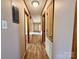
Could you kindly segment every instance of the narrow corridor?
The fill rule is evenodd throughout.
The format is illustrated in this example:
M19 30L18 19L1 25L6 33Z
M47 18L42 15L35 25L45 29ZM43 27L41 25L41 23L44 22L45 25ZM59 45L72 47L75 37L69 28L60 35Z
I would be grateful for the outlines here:
M71 59L70 57L74 57L71 55L75 55L77 54L72 52L76 52L76 46L75 42L77 41L76 38L77 34L76 36L77 31L76 30L77 27L76 22L77 24L76 15L76 10L75 5L77 4L76 1L77 0L1 0L1 59ZM76 56L73 58L72 59L76 59Z

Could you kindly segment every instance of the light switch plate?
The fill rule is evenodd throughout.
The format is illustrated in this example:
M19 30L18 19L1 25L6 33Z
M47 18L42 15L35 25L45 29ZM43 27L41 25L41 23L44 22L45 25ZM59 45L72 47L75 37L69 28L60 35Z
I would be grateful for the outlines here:
M7 23L7 21L5 20L1 20L1 28L3 29L7 29L8 28Z

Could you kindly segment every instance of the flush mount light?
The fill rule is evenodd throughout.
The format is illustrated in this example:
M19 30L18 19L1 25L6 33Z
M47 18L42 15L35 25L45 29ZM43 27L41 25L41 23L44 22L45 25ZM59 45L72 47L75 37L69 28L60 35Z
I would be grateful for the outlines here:
M12 1L12 6L16 6L17 5L13 2Z
M33 3L32 4L34 7L38 7L39 3L40 2L36 0L31 2Z

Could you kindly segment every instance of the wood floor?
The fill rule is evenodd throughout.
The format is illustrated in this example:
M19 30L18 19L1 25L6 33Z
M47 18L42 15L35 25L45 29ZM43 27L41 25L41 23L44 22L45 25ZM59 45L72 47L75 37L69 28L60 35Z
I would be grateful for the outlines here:
M41 41L41 36L39 36L33 35L30 43L28 45L27 43L26 52L24 59L49 59L47 55L44 47Z

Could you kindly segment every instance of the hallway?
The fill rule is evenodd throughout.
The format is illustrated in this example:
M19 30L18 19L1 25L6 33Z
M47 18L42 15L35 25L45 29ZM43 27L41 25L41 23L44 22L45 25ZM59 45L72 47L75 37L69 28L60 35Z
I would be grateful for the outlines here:
M69 57L73 56L71 54L72 49L71 49L73 45L71 44L75 43L72 41L74 40L73 38L76 33L75 28L74 30L75 26L74 23L76 23L76 21L74 21L74 13L76 13L75 10L76 0L1 0L1 56L2 58L0 59L72 59ZM75 48L72 50L76 50ZM75 31L74 33L72 32ZM76 16L75 17L76 19Z
M25 59L49 59L45 50L45 46L44 48L43 44L41 40L41 36L34 35L33 34L31 43L27 44L26 51L24 58Z
M25 15L24 20L24 36L25 34L24 38L25 37L24 39L25 43L24 41L25 45L25 47L24 45L25 49L24 55L23 59L49 59L46 49L45 43L46 39L45 41L46 37L47 36L51 36L51 42L52 40L52 34L53 30L52 29L52 25L50 24L53 24L53 19L52 21L53 17L52 18L53 14L52 11L53 13L52 9L53 11L53 0L30 0L32 1L28 0L24 0L24 2L27 7L29 11L30 15L29 16L26 10L24 10L24 17ZM49 35L46 34L46 30L48 30ZM48 18L46 18L47 14L48 13ZM47 26L48 21L49 23ZM47 10L47 13L46 12Z

